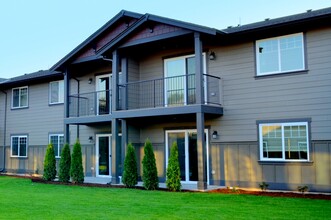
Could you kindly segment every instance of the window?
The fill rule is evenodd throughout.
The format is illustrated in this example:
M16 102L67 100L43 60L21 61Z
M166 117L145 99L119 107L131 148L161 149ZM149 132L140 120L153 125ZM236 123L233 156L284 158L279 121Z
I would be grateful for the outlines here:
M63 145L64 145L64 135L62 134L51 134L49 137L49 141L53 146L55 152L55 156L58 157L60 157Z
M13 88L12 91L12 108L21 108L28 107L28 88L26 85L25 87Z
M285 36L260 40L256 42L256 49L257 71L257 76L273 74L304 70L305 69L304 54L303 36L302 32L297 34L287 35Z
M166 59L164 60L165 82L165 102L166 106L179 105L183 105L192 104L196 103L195 90L196 83L195 78L195 55L189 55L180 57ZM203 55L203 74L206 74L206 57L204 52ZM205 101L206 99L206 91L205 92ZM204 89L206 90L206 84Z
M27 157L27 136L25 135L21 135L23 136L12 136L11 139L11 156L14 157Z
M260 157L262 161L309 161L309 153L308 126L308 122L298 122L292 123L279 123L259 124Z
M53 104L64 103L64 81L62 80L58 81L56 81L50 82L50 84L49 89L50 87L49 96L50 104Z

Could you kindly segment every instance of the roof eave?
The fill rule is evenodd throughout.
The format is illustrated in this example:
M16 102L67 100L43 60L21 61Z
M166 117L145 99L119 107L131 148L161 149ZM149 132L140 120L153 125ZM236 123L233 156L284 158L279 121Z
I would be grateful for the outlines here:
M91 35L84 41L75 48L59 61L49 69L52 71L60 70L58 69L66 62L74 55L80 50L89 44L94 39L116 22L123 17L130 17L139 19L142 15L138 13L122 10L110 20L95 32Z

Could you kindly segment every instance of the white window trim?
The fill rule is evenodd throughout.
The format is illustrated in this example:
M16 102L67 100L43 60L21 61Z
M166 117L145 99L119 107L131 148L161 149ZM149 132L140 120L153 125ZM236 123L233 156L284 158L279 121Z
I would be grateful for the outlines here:
M49 134L49 143L51 143L51 136L57 136L58 138L58 156L55 157L57 158L61 158L61 152L60 148L61 150L60 142L60 138L58 137L64 137L64 134L59 133L55 133L53 134Z
M27 108L29 105L29 91L28 86L22 86L24 87L20 87L12 88L12 97L11 108L14 109ZM26 88L27 90L27 105L25 106L21 106L21 90ZM19 105L20 106L16 107L13 106L14 102L14 93L13 91L17 89L19 89Z
M63 96L63 101L53 102L52 103L52 99L51 96L52 98L51 84L57 82L63 82L64 85L64 80L56 80L58 81L53 81L49 83L49 103L50 105L63 104L64 102L64 98ZM58 87L58 98L59 96L60 98L60 94L59 90L60 91ZM63 94L64 96L64 91Z
M310 153L309 148L310 150L309 139L309 129L308 122L282 122L278 123L263 123L259 124L259 144L260 160L263 161L270 161L289 162L306 162L310 160ZM306 126L307 154L307 159L285 159L285 152L284 133L284 126L291 126L295 125L304 125ZM262 127L265 126L276 126L274 125L278 125L282 127L282 158L267 158L263 157L263 140Z
M11 149L10 151L11 157L20 158L27 158L28 156L28 136L26 135L12 135L11 138ZM20 156L20 148L19 144L20 142L19 140L22 138L26 138L26 156ZM14 155L12 154L13 152L13 138L16 138L17 136L18 140L18 155Z
M263 39L261 40L257 40L255 46L256 68L257 76L261 76L270 75L287 73L299 71L302 71L306 69L305 50L305 42L303 33L301 32L302 33L297 33L293 34L280 36L276 37ZM286 38L291 36L295 36L296 35L300 35L302 38L302 53L303 67L299 69L295 69L286 71L281 71L280 54L280 48L279 40L283 38ZM279 67L279 71L266 72L262 73L261 74L260 69L259 46L259 42L261 42L271 40L275 40L273 39L278 39L278 52L279 64L278 62Z

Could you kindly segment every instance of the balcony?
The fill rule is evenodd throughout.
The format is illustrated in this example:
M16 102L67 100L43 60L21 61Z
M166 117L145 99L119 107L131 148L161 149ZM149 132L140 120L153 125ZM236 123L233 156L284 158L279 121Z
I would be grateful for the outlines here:
M69 97L69 117L75 117L90 116L103 115L110 114L111 112L111 90L106 90L104 91L100 91L88 93L83 93L71 95Z
M117 111L113 113L119 114L119 118L123 115L122 113L128 110L146 110L145 115L152 114L157 114L158 109L168 109L172 107L187 106L193 106L197 104L196 97L196 89L195 74L186 75L142 81L132 82L118 85L119 97L117 101ZM77 117L111 115L111 101L112 95L111 90L104 90L106 91L101 91L86 93L74 94L69 96L69 117L72 118ZM222 106L221 78L215 76L203 74L204 105L210 106L218 108ZM156 112L152 113L149 109L156 109ZM181 113L184 114L185 110Z
M118 86L120 98L118 104L118 110L127 110L151 108L168 107L183 106L197 104L196 97L196 88L195 73L190 75L186 75L171 77L142 81L126 83ZM215 76L203 74L204 104L208 105L221 106L222 104L221 84L222 82L221 78Z

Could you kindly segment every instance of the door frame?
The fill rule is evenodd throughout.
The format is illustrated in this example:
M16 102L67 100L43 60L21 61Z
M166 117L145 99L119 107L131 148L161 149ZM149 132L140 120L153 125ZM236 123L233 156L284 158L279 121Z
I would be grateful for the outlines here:
M108 77L109 79L109 94L111 94L112 87L111 76L112 74L110 73L106 73L108 74L104 74L95 76L95 88L96 96L95 94L96 102L96 115L100 115L99 110L99 92L105 91L107 90L100 90L99 86L99 80L100 78L104 78ZM111 95L109 95L109 115L111 112L111 107L112 109L111 103L112 105ZM107 92L106 93L107 95Z
M187 55L169 58L163 60L164 72L164 103L166 108L169 105L168 100L167 90L168 86L167 77L168 79L167 72L167 62L177 60L183 59L185 60L183 68L184 73L185 74L181 76L185 76L184 85L184 104L182 105L187 105L188 101L187 92L188 88L187 87L187 72L186 59L191 57L195 57L195 54L191 54ZM203 76L204 98L204 102L206 105L208 101L207 90L208 92L207 85L207 77L204 75ZM207 73L207 69L206 52L203 52L202 55L202 74L208 74Z
M168 141L168 134L171 133L180 133L184 132L185 134L185 167L189 167L189 157L186 156L188 152L188 133L191 132L197 132L197 129L180 129L176 130L166 130L165 133L165 140L166 144L165 148L166 160L166 170L168 166L168 163L170 148ZM207 183L209 186L209 138L208 133L209 135L208 129L204 129L204 130L206 137L206 162L207 168L206 166L207 174ZM196 181L190 181L184 180L186 181L181 181L181 183L188 184L195 184L198 182ZM185 178L188 179L188 169L186 169L185 172Z
M96 156L95 154L96 162L96 177L101 177L110 178L112 177L111 172L112 174L112 157L111 159L112 153L112 145L111 147L112 141L112 134L108 134L110 133L106 134L96 134ZM109 147L109 153L108 157L109 161L109 175L99 175L99 137L109 137L109 144L108 149Z

